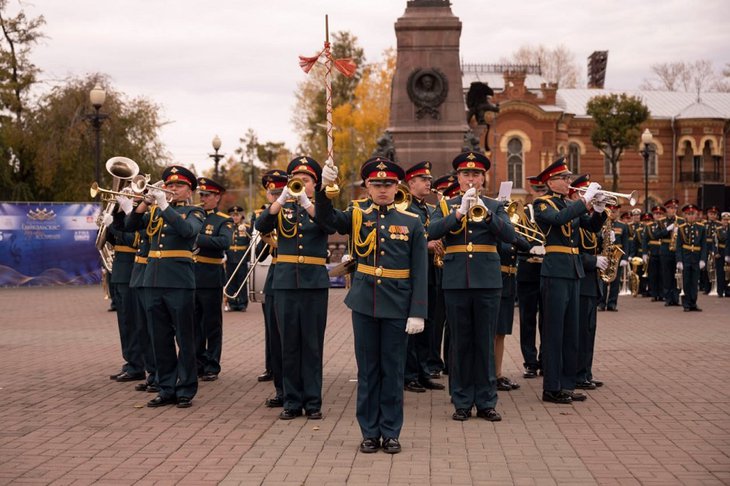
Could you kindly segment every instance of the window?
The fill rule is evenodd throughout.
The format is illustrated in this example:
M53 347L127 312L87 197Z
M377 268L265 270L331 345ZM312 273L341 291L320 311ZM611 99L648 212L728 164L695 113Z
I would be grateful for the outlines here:
M700 179L704 182L717 181L721 181L720 175L721 169L721 157L713 155L713 149L711 140L706 140L703 148L702 157L702 163L700 169Z
M569 145L568 162L568 166L569 170L575 174L578 174L580 171L580 146L574 142Z
M688 140L684 141L683 154L679 157L680 171L680 182L697 182L699 179L699 175L696 170L698 164L695 159L699 160L699 157L694 156L692 145L690 141Z
M610 157L604 153L603 152L604 158L604 175L608 178L613 178L614 174L613 172L613 168L611 164ZM617 172L620 172L619 168L620 166L620 160L618 160L616 164Z
M507 148L508 148L507 162L508 170L508 180L513 181L513 189L519 189L523 188L523 145L521 139L514 137L509 140Z

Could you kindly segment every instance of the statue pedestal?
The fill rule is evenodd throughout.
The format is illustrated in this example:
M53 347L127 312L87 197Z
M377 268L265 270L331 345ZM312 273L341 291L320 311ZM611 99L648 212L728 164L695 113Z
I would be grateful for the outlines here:
M410 1L403 16L399 18L395 25L397 41L397 62L393 82L389 128L394 140L397 162L405 168L427 159L433 163L433 173L436 178L451 170L451 161L461 150L464 134L468 130L460 64L459 49L461 22L451 11L448 1Z

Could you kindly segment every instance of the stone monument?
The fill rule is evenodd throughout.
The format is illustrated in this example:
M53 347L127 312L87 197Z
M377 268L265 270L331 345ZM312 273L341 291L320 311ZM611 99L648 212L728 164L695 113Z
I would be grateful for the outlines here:
M397 42L397 61L393 82L389 126L388 130L392 136L398 163L405 167L427 159L433 163L435 176L439 176L451 170L451 160L460 152L468 126L466 122L466 109L463 91L459 51L459 46L462 23L452 14L449 0L408 0L404 15L397 20L395 27Z

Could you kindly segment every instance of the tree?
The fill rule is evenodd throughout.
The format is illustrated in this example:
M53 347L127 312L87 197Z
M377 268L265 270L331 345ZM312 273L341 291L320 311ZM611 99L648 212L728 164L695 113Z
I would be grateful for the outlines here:
M298 84L293 122L301 141L297 151L310 156L319 161L326 160L327 150L326 131L324 125L326 121L326 104L324 78L325 68L321 63L314 66L305 79ZM357 38L348 32L337 32L332 35L331 51L334 58L352 58L358 67L363 66L365 60L364 50L357 46ZM341 105L352 101L355 88L359 83L361 75L361 69L351 78L342 75L333 69L331 78L332 88L332 103L333 109Z
M685 61L658 63L652 65L651 70L655 77L651 79L644 79L639 88L645 90L679 91L700 93L710 91L726 91L725 84L721 76L715 73L712 62L706 59L702 59L693 62Z
M102 163L111 156L121 155L132 159L139 165L141 174L150 173L153 182L159 180L162 167L170 160L159 138L159 107L145 98L126 99L124 95L113 88L107 78L99 74L86 78L73 78L42 96L34 110L29 113L24 143L29 155L28 161L35 176L30 180L20 181L29 185L30 193L27 199L61 201L89 201L89 187L92 182L95 164L94 154L95 140L92 128L84 115L93 111L89 99L89 91L98 83L106 89L106 100L101 110L110 117L102 124ZM111 187L111 176L103 170L100 187Z
M8 14L8 0L0 0L0 29L2 33L0 40L0 192L10 196L14 199L29 199L32 191L26 182L34 178L33 169L29 161L30 151L26 144L25 117L25 107L32 87L35 83L39 70L29 59L31 49L43 35L39 29L45 22L42 16L28 19L22 9L16 15Z
M623 93L619 95L615 94L597 96L589 100L587 104L587 114L591 116L595 124L591 134L591 140L594 146L598 148L610 162L613 176L612 191L617 192L619 187L618 162L625 149L638 146L641 133L640 127L650 116L649 110L639 98Z
M501 62L508 63L530 65L539 65L541 70L542 76L549 82L557 83L560 88L577 88L580 84L581 67L575 60L575 54L562 44L554 48L550 48L540 43L540 46L524 45L507 58L503 58Z
M361 79L354 92L352 101L341 105L333 110L333 123L336 128L334 132L334 144L335 160L339 170L341 186L340 202L345 205L354 195L354 184L359 178L359 169L362 163L370 157L376 145L378 136L388 127L392 79L394 74L396 57L394 50L390 49L385 51L381 62L363 66ZM347 190L348 185L352 190Z

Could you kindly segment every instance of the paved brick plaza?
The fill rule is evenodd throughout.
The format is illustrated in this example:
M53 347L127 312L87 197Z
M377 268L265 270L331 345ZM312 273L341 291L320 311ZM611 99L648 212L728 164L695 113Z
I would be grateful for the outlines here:
M331 291L324 366L324 421L277 421L279 409L265 409L263 400L272 394L273 384L255 381L263 366L263 323L260 305L252 305L247 313L225 314L223 371L218 382L202 383L192 409L149 409L142 405L153 396L107 379L121 364L115 317L98 287L0 290L0 484L10 484L328 484L522 484L730 484L730 299L700 298L703 313L687 313L642 299L621 297L618 313L601 313L594 374L607 385L590 393L587 402L564 406L540 402L541 380L522 380L518 339L508 337L505 373L522 384L521 390L501 394L498 408L505 420L495 424L474 418L464 423L452 421L447 392L406 393L406 421L401 438L403 453L396 455L357 453L360 435L354 416L356 373L348 311L342 303L344 290Z

